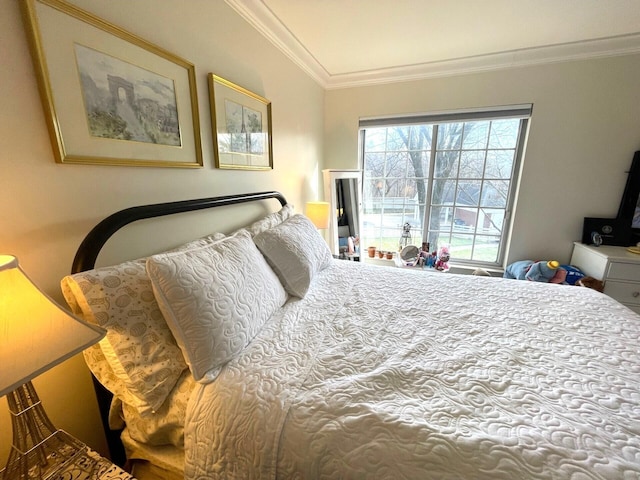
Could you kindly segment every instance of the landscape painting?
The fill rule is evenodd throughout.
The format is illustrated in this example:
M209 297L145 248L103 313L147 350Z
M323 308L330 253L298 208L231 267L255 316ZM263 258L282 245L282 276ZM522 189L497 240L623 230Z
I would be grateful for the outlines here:
M150 143L169 146L181 146L181 139L174 82L170 79L114 57L75 43L75 51L87 121L90 135L110 139Z

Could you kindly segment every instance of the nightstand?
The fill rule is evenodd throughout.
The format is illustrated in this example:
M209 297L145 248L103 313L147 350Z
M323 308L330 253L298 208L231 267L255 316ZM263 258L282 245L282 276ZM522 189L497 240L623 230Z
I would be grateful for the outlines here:
M573 252L570 263L583 271L587 275L604 281L604 293L617 300L636 312L640 314L640 255L629 252L625 247L603 245L598 247L575 242Z
M98 454L94 451L89 449L86 454L81 456L62 469L51 476L49 480L136 480L134 477Z

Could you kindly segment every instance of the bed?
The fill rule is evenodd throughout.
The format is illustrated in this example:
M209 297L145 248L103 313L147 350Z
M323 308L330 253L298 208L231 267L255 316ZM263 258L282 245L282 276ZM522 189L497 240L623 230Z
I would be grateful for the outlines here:
M73 273L61 281L64 294L73 312L108 329L106 338L84 354L90 369L111 397L100 404L108 423L119 430L111 439L113 452L121 441L137 478L223 478L564 479L640 479L640 316L610 298L589 288L376 266L334 259L317 230L277 192L258 193L131 208L105 219L85 239L74 260ZM280 208L233 233L215 232L174 249L115 265L93 268L100 249L116 230L139 219L245 202L279 200Z

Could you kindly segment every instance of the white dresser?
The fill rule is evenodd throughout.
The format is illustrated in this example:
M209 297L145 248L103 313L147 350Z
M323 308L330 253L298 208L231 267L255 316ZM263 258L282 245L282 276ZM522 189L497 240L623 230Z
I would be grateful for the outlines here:
M575 242L570 264L582 270L585 274L601 280L605 283L604 293L624 304L636 312L640 314L640 255L629 252L626 247L610 246L603 245L598 247Z

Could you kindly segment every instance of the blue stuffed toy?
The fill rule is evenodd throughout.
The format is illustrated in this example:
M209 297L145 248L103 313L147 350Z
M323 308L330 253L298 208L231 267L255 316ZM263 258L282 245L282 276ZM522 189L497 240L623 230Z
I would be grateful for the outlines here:
M561 269L559 264L556 260L546 261L541 261L535 262L531 260L522 260L510 264L506 269L503 276L504 278L542 282L561 283L564 279L557 281Z

